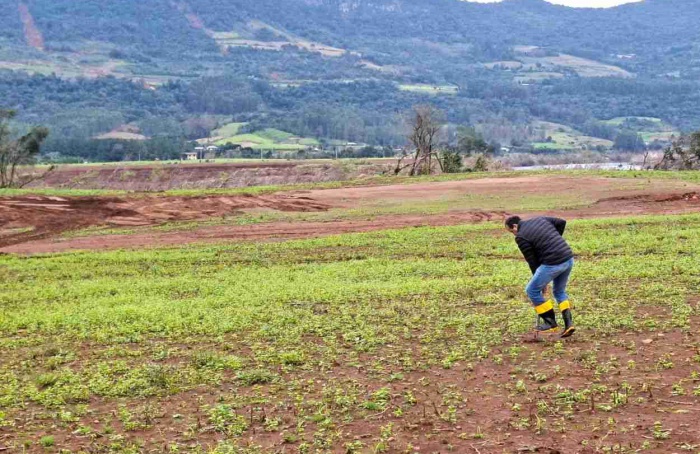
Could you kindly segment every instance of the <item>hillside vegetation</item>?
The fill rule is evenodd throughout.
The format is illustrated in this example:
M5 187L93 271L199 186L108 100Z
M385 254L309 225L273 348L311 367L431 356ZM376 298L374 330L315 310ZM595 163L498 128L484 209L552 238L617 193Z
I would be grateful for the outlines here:
M700 4L678 0L652 0L611 9L591 10L559 7L540 0L511 0L498 4L480 4L450 0L360 0L350 3L334 0L303 2L292 0L202 0L105 3L101 1L29 0L7 5L0 18L0 93L5 107L19 109L21 124L46 123L53 131L45 151L84 157L115 156L119 153L89 152L96 147L87 140L128 124L136 123L146 136L169 141L168 149L177 150L182 139L217 138L211 131L223 125L202 119L214 115L230 116L234 122L249 122L256 131L274 127L300 137L324 138L384 145L401 145L405 141L399 116L413 105L429 102L448 112L450 123L483 126L490 141L508 145L519 129L544 121L562 124L595 138L613 142L624 125L607 124L613 132L583 126L618 117L655 117L669 126L665 131L640 130L646 141L667 140L670 132L700 128L700 63L699 32L692 19L700 14Z

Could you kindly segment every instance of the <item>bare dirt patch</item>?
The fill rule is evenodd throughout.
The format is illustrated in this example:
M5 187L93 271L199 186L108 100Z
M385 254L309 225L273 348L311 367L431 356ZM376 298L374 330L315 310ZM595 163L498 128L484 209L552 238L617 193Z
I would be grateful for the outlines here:
M75 250L134 248L175 245L199 242L252 241L306 238L337 234L409 227L453 225L501 220L513 213L531 215L547 213L571 219L650 214L680 214L700 211L700 188L686 183L660 180L630 180L603 178L537 177L496 178L383 186L371 186L309 191L296 191L263 197L215 197L181 198L156 197L139 199L83 198L50 200L17 198L0 200L0 228L8 233L0 241L1 252L30 254ZM251 225L230 225L204 226L183 232L141 232L125 235L93 236L56 240L49 237L65 231L100 225L129 226L161 224L173 221L205 219L257 208L265 208L283 211L318 211L333 208L362 209L369 213L386 206L401 207L428 201L444 203L438 211L424 213L384 214L380 211L371 216L301 222L278 221ZM508 207L527 206L527 200L545 200L553 209L532 208L516 209ZM9 229L33 227L34 231L14 233Z
M27 5L23 3L19 3L18 8L19 13L24 26L25 39L26 39L28 45L38 50L43 51L44 49L44 39L42 34L36 25Z
M216 226L201 228L184 232L155 232L120 235L98 236L38 241L28 236L10 246L1 248L1 252L12 253L29 254L81 250L136 248L158 246L170 246L194 243L213 243L225 241L267 241L309 238L337 234L363 232L410 227L453 225L464 223L474 223L504 219L507 214L503 212L465 212L431 217L419 216L385 216L370 220L315 222L277 222L253 225ZM24 241L33 241L22 244Z
M36 240L56 235L66 231L93 226L139 226L159 224L174 221L194 220L235 214L247 209L264 208L282 211L322 211L328 209L328 205L308 198L282 195L269 195L271 196L199 197L186 198L180 197L159 198L155 197L133 198L82 197L71 198L35 196L0 198L0 247ZM2 231L11 233L2 237ZM19 229L23 231L17 233L13 232Z
M304 163L280 161L267 162L171 164L116 166L112 165L96 166L69 166L61 167L40 181L35 182L34 187L81 189L102 189L136 191L162 191L176 189L193 189L232 188L271 185L281 185L349 180L377 175L388 170L391 165L388 161L372 160L365 163L345 166L329 162L309 161Z
M340 203L349 207L384 202L422 200L427 198L442 199L488 195L500 197L518 197L524 199L535 196L547 196L556 204L567 196L577 199L577 205L586 206L599 202L611 201L616 208L631 200L638 200L642 202L668 201L672 198L681 199L691 189L700 188L683 182L664 180L639 180L596 177L556 176L529 176L525 177L489 178L420 183L407 185L403 184L376 186L366 186L338 189L306 191L307 196L336 205Z
M639 194L630 196L614 197L599 200L593 207L605 212L617 212L621 211L627 214L658 214L694 211L700 209L700 193L695 191L686 193L646 194Z

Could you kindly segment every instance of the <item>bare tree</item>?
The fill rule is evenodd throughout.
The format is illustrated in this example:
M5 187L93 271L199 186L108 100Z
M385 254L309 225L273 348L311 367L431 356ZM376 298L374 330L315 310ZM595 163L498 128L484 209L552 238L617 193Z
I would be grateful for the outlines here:
M413 176L423 174L429 174L433 172L435 162L442 170L442 163L438 155L437 145L440 132L444 124L442 112L430 106L425 105L414 107L410 124L410 133L408 138L413 147L411 162L404 164L404 160L410 155L408 151L404 151L399 159L395 171L396 175L406 168L410 168L409 176Z
M404 161L408 158L412 156L411 152L405 148L403 148L398 158L396 166L394 169L394 175L398 175L402 171L412 165L412 163L404 164Z
M684 136L672 143L664 152L662 160L653 167L657 170L669 170L673 169L682 170L694 170L700 168L700 130L688 136Z
M0 187L22 187L45 176L54 167L50 167L48 171L38 175L30 173L20 174L21 167L36 165L36 159L39 154L41 145L50 132L44 127L34 127L25 135L13 140L9 122L15 115L15 111L0 110Z

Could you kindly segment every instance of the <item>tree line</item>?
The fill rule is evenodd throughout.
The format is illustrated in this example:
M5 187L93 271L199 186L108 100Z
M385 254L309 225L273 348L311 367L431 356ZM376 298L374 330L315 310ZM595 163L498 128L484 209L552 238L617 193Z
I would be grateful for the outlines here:
M661 81L566 80L522 88L508 81L477 78L474 83L464 81L466 88L453 95L433 96L401 90L394 82L379 80L310 83L288 88L277 87L264 80L227 76L214 76L188 82L171 82L155 90L146 89L136 83L111 78L66 80L52 76L28 76L15 73L0 73L0 92L6 105L22 113L14 120L20 124L45 124L53 131L45 146L46 152L68 156L78 156L88 160L123 159L125 155L114 144L95 141L96 136L125 124L132 124L151 139L147 147L162 145L161 156L172 156L182 151L183 141L205 137L223 121L248 122L248 131L276 128L304 137L365 143L375 146L402 146L406 141L404 114L413 106L427 101L444 111L450 124L469 124L478 127L488 141L509 147L522 147L534 139L529 126L537 119L568 125L588 135L613 141L617 149L638 150L645 146L637 132L645 125L635 124L612 125L600 120L618 116L659 117L687 132L700 128L700 82L686 82L679 86ZM140 145L124 143L129 155Z

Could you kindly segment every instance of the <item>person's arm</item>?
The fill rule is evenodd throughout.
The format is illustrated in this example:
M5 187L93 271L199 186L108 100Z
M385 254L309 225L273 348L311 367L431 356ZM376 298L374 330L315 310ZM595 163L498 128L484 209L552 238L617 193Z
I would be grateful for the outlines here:
M545 219L554 225L555 229L558 231L561 236L563 236L567 224L566 220L554 217L546 217Z
M516 242L518 246L529 266L533 274L534 275L540 265L540 263L535 249L531 243L525 239L520 237L516 237Z

